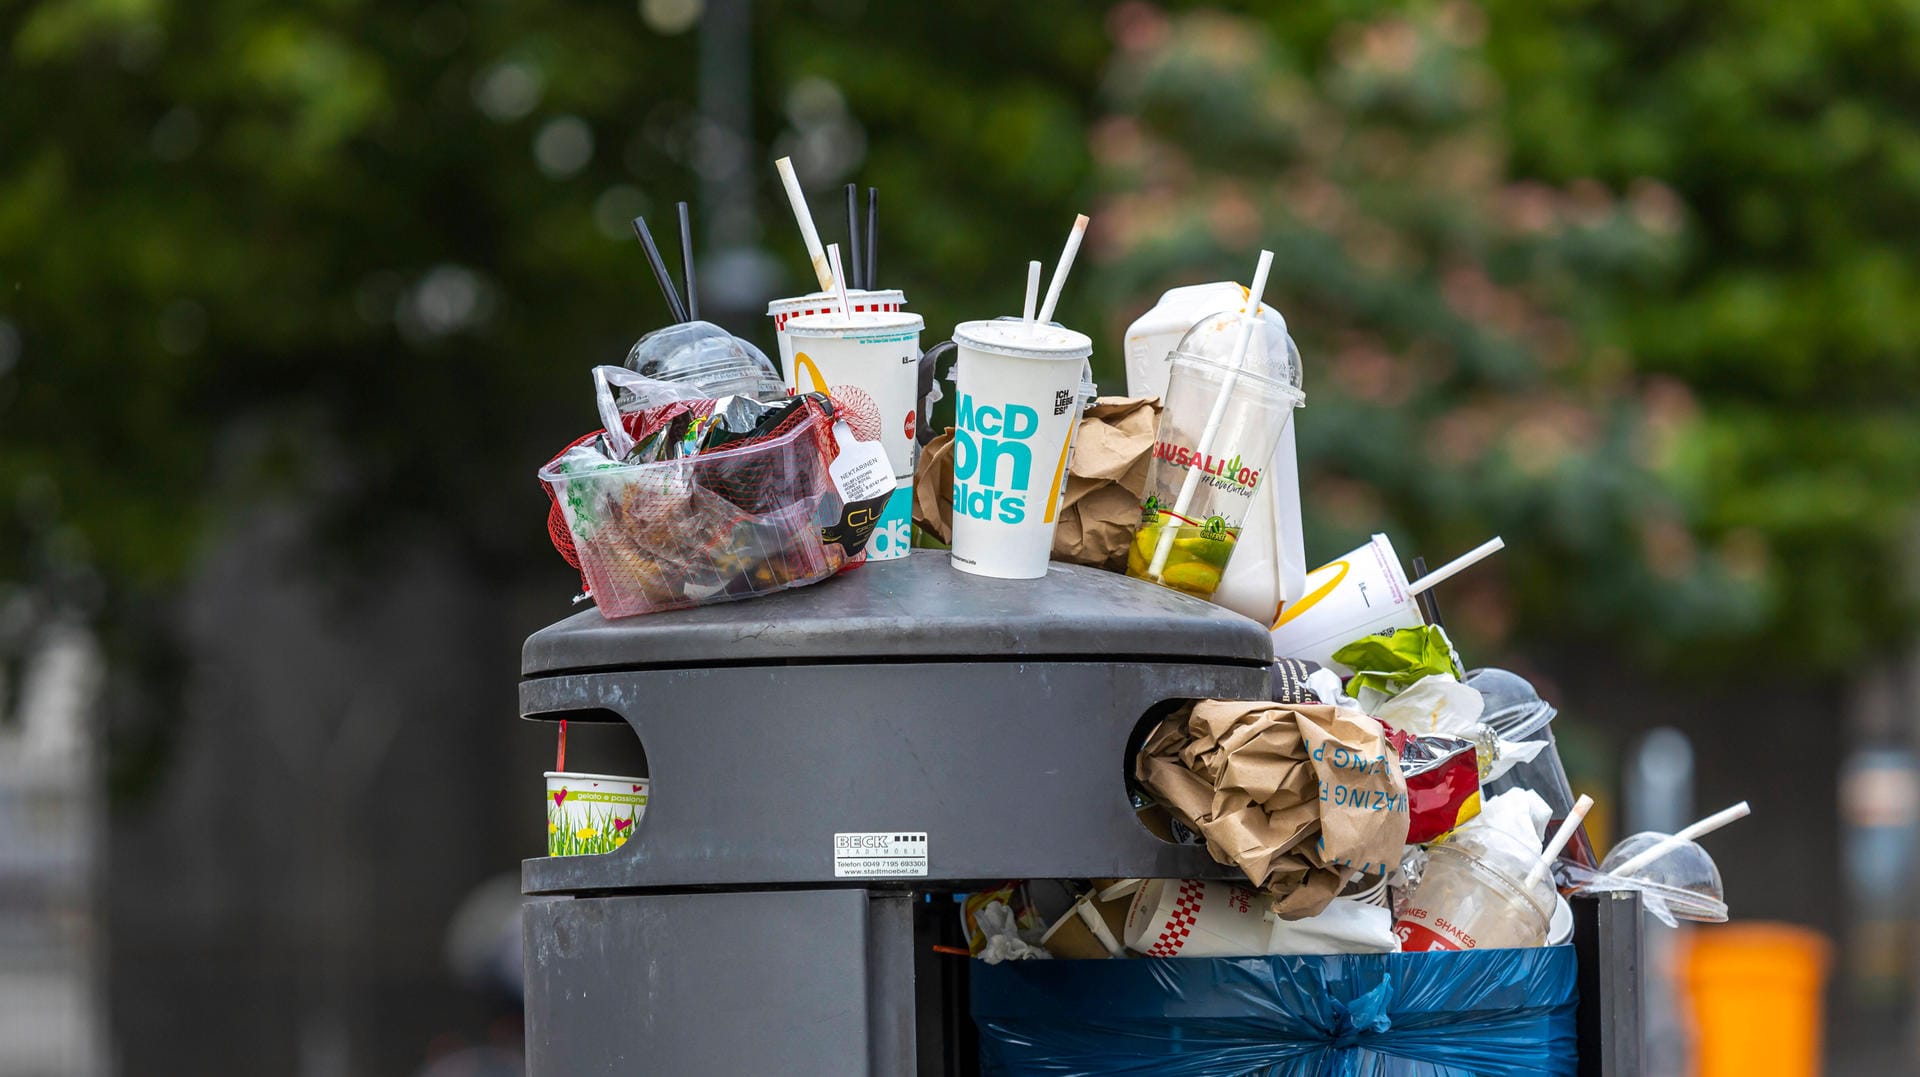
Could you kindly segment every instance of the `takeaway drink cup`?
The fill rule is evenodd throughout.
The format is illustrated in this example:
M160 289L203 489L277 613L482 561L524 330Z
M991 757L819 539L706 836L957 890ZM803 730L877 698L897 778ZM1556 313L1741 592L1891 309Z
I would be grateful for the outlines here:
M953 514L951 562L956 569L979 575L1010 579L1041 578L1047 570L1072 439L1080 418L1082 370L1093 346L1086 335L1050 324L999 320L966 322L956 327L953 338L957 350Z
M1195 324L1172 354L1172 368L1148 473L1141 522L1129 553L1128 574L1203 598L1212 597L1232 556L1248 512L1294 409L1304 402L1297 355L1283 329L1276 331L1264 320L1225 311Z
M1187 879L1149 879L1134 896L1123 931L1127 948L1150 957L1235 957L1268 954L1274 928L1267 916L1269 902L1255 891L1224 882Z
M1408 895L1393 929L1404 952L1537 947L1547 943L1557 897L1549 876L1543 873L1530 888L1525 881L1541 853L1507 834L1489 830L1475 835L1471 843L1455 839L1434 845L1421 879Z
M856 386L873 400L881 418L880 438L897 484L874 531L866 553L871 560L905 558L911 543L912 482L917 452L916 433L921 357L919 342L923 319L912 313L855 313L851 318L835 313L798 316L787 321L785 331L790 347L788 386L797 392L826 391L839 386Z
M1283 608L1272 628L1274 654L1316 662L1346 676L1354 672L1331 660L1334 651L1366 635L1402 628L1419 627L1424 623L1400 562L1385 534L1374 534L1369 543L1307 574L1305 595Z
M805 316L840 313L841 309L837 293L823 291L801 296L773 300L769 304L767 313L775 321L776 337L781 375L789 386L793 384L792 345L786 331L787 323L792 319ZM881 289L875 290L847 289L848 302L854 314L873 313L896 313L904 309L904 293L897 289Z

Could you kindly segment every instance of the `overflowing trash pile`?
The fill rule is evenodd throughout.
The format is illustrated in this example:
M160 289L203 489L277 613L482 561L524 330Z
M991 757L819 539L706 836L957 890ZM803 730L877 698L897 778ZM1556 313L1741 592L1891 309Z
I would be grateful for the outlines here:
M1503 548L1497 537L1432 571L1408 571L1385 534L1308 572L1293 427L1307 401L1302 360L1281 314L1262 300L1273 255L1263 250L1248 287L1227 281L1173 289L1126 332L1127 395L1100 397L1091 377L1092 338L1052 320L1088 220L1078 217L1042 298L1040 262L1029 263L1020 315L962 322L930 350L902 292L877 287L877 197L869 190L863 249L853 189L848 187L849 253L822 244L786 161L779 164L821 290L771 303L779 361L699 316L682 206L686 295L678 294L642 220L635 224L675 322L639 341L622 364L593 371L600 428L563 448L539 473L553 501L549 531L605 617L645 614L817 584L850 569L883 573L914 541L945 545L954 571L1004 580L1038 579L1055 560L1094 566L1223 606L1268 626L1273 642L1272 699L1192 699L1140 730L1129 790L1143 826L1166 841L1203 846L1234 878L1014 880L960 903L967 953L985 968L1072 961L1074 1005L1040 999L1032 978L976 980L975 1004L987 1060L1050 1072L1100 1072L1093 1061L1216 1055L1294 1036L1347 1044L1364 1031L1378 1049L1397 1018L1475 1034L1417 1057L1473 1068L1467 1049L1536 1062L1563 1048L1573 1003L1570 894L1635 889L1661 920L1725 920L1725 894L1700 838L1746 813L1742 803L1675 834L1634 834L1599 859L1582 825L1592 801L1571 789L1551 729L1556 710L1520 675L1466 663L1443 625L1435 588ZM1143 976L1114 970L1114 961L1299 961ZM1206 1019L1149 1031L1100 1016L1154 1005ZM550 825L555 856L604 850L572 816ZM954 426L930 429L942 361L951 360ZM550 815L566 810L565 725ZM642 783L626 795L625 835L646 803ZM1264 1032L1220 1020L1271 1016Z

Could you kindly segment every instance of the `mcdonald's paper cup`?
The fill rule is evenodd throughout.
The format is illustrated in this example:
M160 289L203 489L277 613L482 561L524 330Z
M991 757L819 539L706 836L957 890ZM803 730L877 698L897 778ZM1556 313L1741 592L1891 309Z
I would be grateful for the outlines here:
M790 317L784 330L791 349L789 387L798 392L825 390L844 385L858 386L874 401L881 418L880 438L897 483L868 544L868 558L879 560L906 557L911 543L912 482L917 452L915 434L918 406L919 340L924 323L920 315L902 312L857 314L850 319L836 313Z
M1010 579L1038 579L1046 574L1073 437L1081 415L1081 374L1093 347L1087 335L1056 326L1011 320L963 322L952 335L957 347L953 514L951 562L958 569L979 575Z
M777 345L782 376L789 386L793 384L792 349L791 342L785 331L788 321L797 317L841 312L837 293L817 292L807 295L774 300L769 303L767 314L775 321ZM855 314L868 313L898 312L904 309L904 293L896 289L865 290L848 289L848 298Z
M1268 901L1253 890L1223 882L1185 879L1157 879L1147 881L1135 895L1125 923L1124 935L1127 948L1151 957L1232 957L1267 954L1274 927L1267 915Z
M1354 672L1331 660L1333 652L1365 635L1402 628L1420 627L1424 622L1400 562L1385 534L1374 534L1369 543L1307 574L1303 597L1285 606L1272 626L1274 655L1313 661L1349 677Z
M633 835L646 809L650 784L647 778L567 772L546 772L549 856L608 853L624 846Z

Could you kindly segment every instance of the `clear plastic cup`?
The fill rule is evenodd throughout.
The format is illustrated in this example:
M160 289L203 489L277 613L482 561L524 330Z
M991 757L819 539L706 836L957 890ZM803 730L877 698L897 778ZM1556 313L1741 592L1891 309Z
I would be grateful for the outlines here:
M1531 887L1525 882L1541 851L1499 830L1473 833L1471 840L1453 839L1433 845L1421 877L1406 898L1393 930L1405 952L1536 947L1546 944L1558 898L1549 872L1543 872Z
M1298 355L1285 333L1256 318L1238 370L1232 363L1247 321L1238 311L1205 317L1188 332L1171 356L1172 369L1146 483L1147 495L1129 559L1128 575L1209 599L1220 584L1257 489L1296 407L1303 403Z

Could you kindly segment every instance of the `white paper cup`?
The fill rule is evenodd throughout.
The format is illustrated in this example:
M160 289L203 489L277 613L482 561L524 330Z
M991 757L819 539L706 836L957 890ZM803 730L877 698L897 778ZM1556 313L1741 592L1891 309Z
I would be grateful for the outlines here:
M611 852L624 846L633 836L646 809L650 784L648 778L568 772L546 772L548 831L548 856L587 855Z
M1272 626L1274 655L1316 662L1348 677L1353 671L1331 660L1334 651L1366 635L1395 629L1420 627L1424 622L1400 562L1385 534L1375 534L1369 543L1307 574L1303 597L1285 606Z
M1072 440L1083 408L1079 388L1092 345L1088 336L1062 327L1011 320L963 322L953 333L957 348L953 515L951 562L957 569L979 575L1009 579L1041 578L1047 570Z
M1565 897L1556 895L1554 911L1551 918L1547 939L1547 945L1559 945L1571 941L1575 924L1570 904Z
M781 375L789 386L793 384L792 345L785 331L787 321L797 317L841 312L837 293L817 292L807 295L772 300L769 304L767 314L774 319ZM862 290L849 288L847 295L854 313L898 312L904 309L904 293L897 289Z
M1223 882L1185 879L1149 879L1136 894L1128 912L1124 934L1126 947L1149 957L1231 957L1266 954L1274 930L1267 914L1269 902L1253 890Z
M850 319L835 313L790 317L784 330L791 349L789 387L797 392L824 391L847 384L863 390L874 402L881 418L880 440L893 469L896 485L866 548L870 560L905 558L911 547L912 482L917 454L916 430L919 400L920 334L925 324L919 315L904 312L856 314Z

